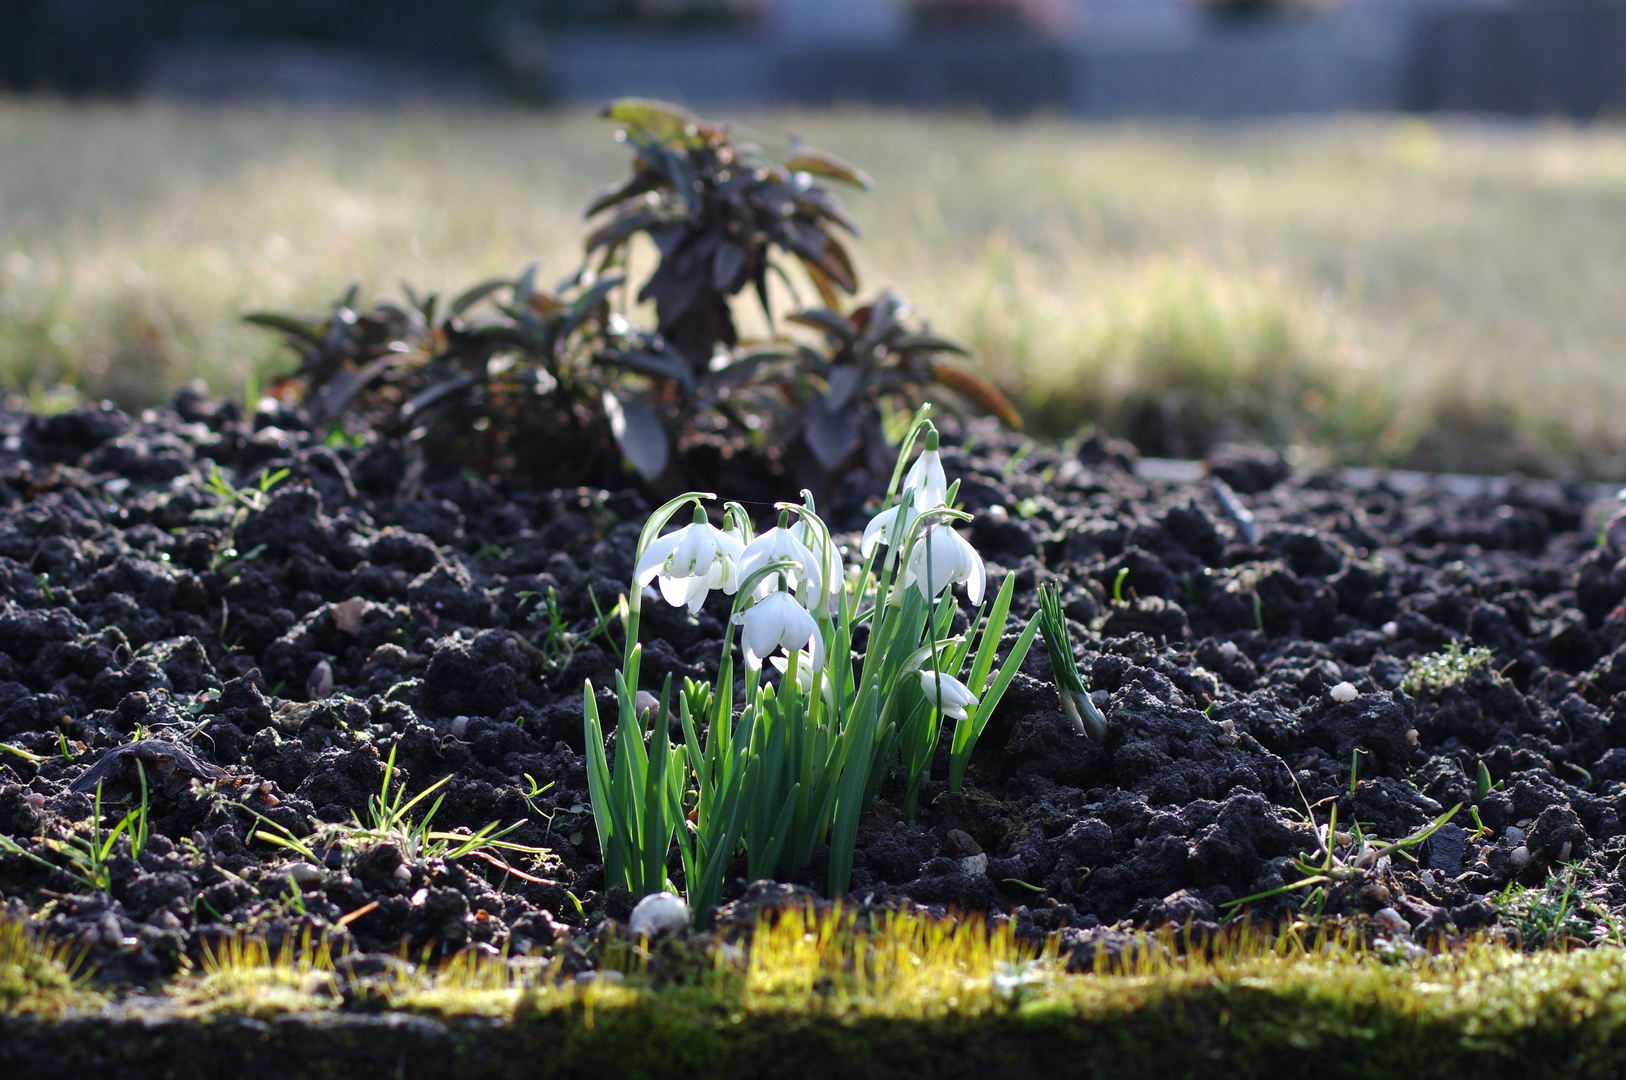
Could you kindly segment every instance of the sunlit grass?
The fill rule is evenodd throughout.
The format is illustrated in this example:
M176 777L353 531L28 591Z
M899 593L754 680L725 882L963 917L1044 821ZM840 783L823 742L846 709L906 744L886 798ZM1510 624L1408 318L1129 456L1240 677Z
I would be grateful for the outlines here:
M0 1016L21 1014L53 1019L73 1010L95 1007L102 997L86 987L84 971L72 949L64 945L45 942L23 921L0 915Z
M268 1021L298 1013L318 1036L348 1012L392 1011L479 1022L446 1029L491 1067L506 1060L540 1076L892 1075L903 1064L930 1076L962 1072L981 1061L1011 1076L1311 1075L1332 1077L1609 1076L1626 1036L1626 966L1617 947L1526 953L1478 940L1410 958L1334 925L1240 932L1185 950L1171 933L1140 938L1112 958L1102 949L1092 972L1070 974L1054 951L1018 942L1008 929L896 914L870 919L789 911L737 942L621 942L603 953L612 976L568 977L557 960L512 962L465 953L438 967L399 965L347 983L320 945L275 950L249 940L220 946L201 965L135 1007L138 1015L174 1014L204 1023L242 1015ZM61 1015L9 994L0 999L0 1014ZM10 928L0 935L0 973L15 959ZM75 1011L94 1014L100 1000L81 995Z
M1068 432L1090 419L1135 436L1153 453L1194 453L1209 439L1249 431L1285 443L1313 443L1343 457L1457 468L1584 469L1626 477L1626 439L1615 419L1626 405L1626 312L1617 301L1626 244L1626 132L1608 125L1495 127L1413 120L1342 120L1206 128L832 112L758 114L743 119L770 140L791 132L864 165L878 181L874 194L844 197L866 232L860 247L866 290L894 284L941 330L963 338L1046 431ZM546 280L575 268L584 232L579 212L592 190L624 173L625 156L602 123L584 113L312 113L0 102L0 381L38 400L60 379L135 403L200 374L222 391L238 388L250 370L286 362L268 336L238 324L240 313L258 308L318 311L353 280L392 294L401 279L442 292L543 259Z

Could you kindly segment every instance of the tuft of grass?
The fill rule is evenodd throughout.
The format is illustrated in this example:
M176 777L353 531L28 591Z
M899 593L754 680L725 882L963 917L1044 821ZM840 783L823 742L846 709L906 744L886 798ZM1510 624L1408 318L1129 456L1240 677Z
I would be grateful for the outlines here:
M1476 671L1489 665L1493 657L1492 651L1484 647L1463 647L1462 643L1454 640L1443 650L1414 658L1410 663L1400 685L1405 692L1415 696L1425 692L1437 695L1449 687L1462 684Z
M95 1007L103 998L86 986L87 974L67 946L48 943L42 940L24 920L0 916L0 1016L25 1014L47 1019L58 1018L69 1012Z

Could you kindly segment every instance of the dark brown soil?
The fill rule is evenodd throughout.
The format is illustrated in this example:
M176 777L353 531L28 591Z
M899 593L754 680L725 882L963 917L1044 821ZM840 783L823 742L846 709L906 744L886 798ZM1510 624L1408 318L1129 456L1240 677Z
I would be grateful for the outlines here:
M137 795L137 760L151 783L152 837L140 861L117 855L108 892L11 854L0 858L5 903L42 914L48 933L83 944L104 982L150 986L217 939L252 931L278 939L310 929L342 953L566 950L575 958L594 918L627 915L630 897L605 896L582 766L581 680L609 685L618 643L586 643L554 667L540 596L579 634L626 589L646 502L633 490L508 491L479 477L426 475L401 443L325 444L291 411L243 421L232 407L189 393L136 421L110 409L84 409L48 418L0 415L0 739L42 759L0 753L0 832L34 851L88 817L98 777L112 823ZM1479 803L1483 834L1462 814L1417 852L1330 894L1327 912L1398 915L1417 941L1497 923L1495 899L1511 881L1538 887L1564 863L1595 910L1626 910L1621 816L1626 787L1626 562L1585 523L1586 491L1555 484L1514 484L1502 499L1350 488L1333 476L1292 473L1266 454L1215 463L1258 518L1258 540L1246 544L1208 486L1137 479L1122 456L1091 442L1077 455L980 430L944 454L993 575L1018 574L1016 614L1030 616L1038 583L1058 581L1087 674L1111 725L1104 744L1076 736L1059 710L1043 648L1034 650L983 738L963 792L947 793L943 756L910 823L894 778L863 825L852 885L860 899L1011 913L1025 932L1061 931L1083 959L1132 924L1213 924L1229 901L1296 879L1287 859L1316 847L1309 811L1396 840L1472 794L1480 762L1499 786ZM511 838L552 852L517 876L479 859L407 862L393 847L329 858L291 881L288 852L255 836L263 817L297 834L366 813L391 749L410 792L450 775L436 828L524 822ZM658 603L645 607L646 677L713 675L727 609L710 605L696 619ZM1460 686L1414 697L1399 689L1409 661L1458 640L1492 648L1495 659ZM284 467L291 473L236 529L205 484L214 463L239 485ZM859 473L833 499L828 516L837 531L859 531L884 480ZM986 873L965 873L966 837L988 855ZM1259 903L1262 915L1286 913L1294 898ZM1341 703L1328 690L1347 680L1359 695ZM822 858L799 885L822 888ZM528 803L529 776L547 789Z

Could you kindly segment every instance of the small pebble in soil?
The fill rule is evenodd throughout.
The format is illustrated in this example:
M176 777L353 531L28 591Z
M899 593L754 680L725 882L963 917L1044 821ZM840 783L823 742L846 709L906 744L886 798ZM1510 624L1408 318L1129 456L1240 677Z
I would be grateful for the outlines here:
M1240 657L1240 650L1234 642L1227 641L1219 646L1219 654L1222 660L1228 663L1233 663Z
M1393 907L1384 907L1374 914L1373 919L1383 925L1385 929L1392 933L1399 934L1407 934L1411 931L1409 925L1405 920Z
M411 869L407 865L403 864L396 867L394 871L394 877L398 880L404 882L410 882L412 875Z
M949 829L945 835L945 841L952 853L959 856L972 856L983 853L983 849L970 834L960 829Z
M326 872L324 868L305 862L300 862L293 865L290 869L290 877L299 885L303 887L317 885L321 883L326 877Z
M331 695L334 684L334 677L331 665L328 660L323 659L315 666L307 681L308 699L312 701L324 700Z
M458 715L452 721L450 727L451 733L455 736L460 738L466 733L469 722L469 717L465 715Z
M1420 741L1419 733L1414 727L1406 731L1404 736L1407 746L1414 748L1418 746Z
M1365 899L1381 903L1387 903L1391 898L1391 892L1386 886L1380 883L1372 883L1363 887L1360 891L1360 895Z
M1385 638L1392 640L1397 638L1399 634L1399 626L1397 621L1388 621L1382 625L1381 631Z
M1329 695L1335 701L1342 703L1348 703L1359 697L1359 692L1353 683L1346 681L1341 681L1330 688Z
M651 937L666 931L674 931L688 924L690 917L689 907L683 899L669 892L660 892L645 897L634 907L628 924L633 934L647 937Z
M986 875L989 857L985 852L965 857L960 860L959 865L962 873L973 876Z
M1509 863L1515 870L1522 870L1528 866L1531 861L1531 854L1528 848L1521 844L1509 853Z
M597 981L602 981L608 983L620 983L625 976L622 972L611 970L587 971L578 973L575 977L575 982L579 985L587 985Z
M1509 825L1504 832L1504 837L1510 845L1518 846L1523 844L1525 838L1525 834L1523 830L1517 826Z

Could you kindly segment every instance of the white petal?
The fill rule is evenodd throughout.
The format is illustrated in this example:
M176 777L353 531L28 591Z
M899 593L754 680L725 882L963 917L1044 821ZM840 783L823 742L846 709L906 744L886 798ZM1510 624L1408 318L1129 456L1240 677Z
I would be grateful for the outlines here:
M665 561L681 540L681 530L658 538L650 544L639 559L635 572L636 581L640 587L648 585L662 569Z
M762 660L779 646L783 620L781 614L783 604L775 598L782 594L776 593L756 603L743 617L742 644L747 666L753 670L761 668Z
M693 523L678 532L681 539L667 559L664 572L673 576L688 577L706 573L718 554L717 530L709 524Z
M891 543L888 531L898 514L901 503L884 510L871 519L866 527L861 542L860 551L866 559L881 542Z
M690 583L686 604L691 614L697 615L712 587L709 583L709 578L700 577L686 579Z
M904 479L904 490L913 492L913 501L916 508L923 511L944 504L947 492L946 475L942 466L939 453L933 449L922 453L909 468Z
M688 586L691 579L662 575L657 579L661 594L667 603L674 607L686 605L688 599Z
M986 567L980 555L970 543L951 529L950 533L960 545L962 565L966 571L962 578L967 584L967 595L972 604L976 605L982 602L986 587Z

